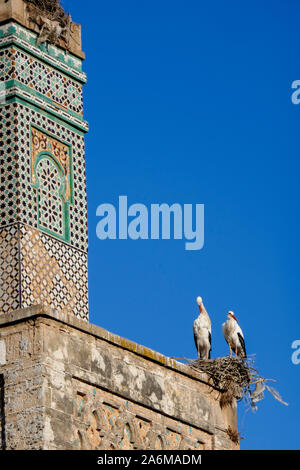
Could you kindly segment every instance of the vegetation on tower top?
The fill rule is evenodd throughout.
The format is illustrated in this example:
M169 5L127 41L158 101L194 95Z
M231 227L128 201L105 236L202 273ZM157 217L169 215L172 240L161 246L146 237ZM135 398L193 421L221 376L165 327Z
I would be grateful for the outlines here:
M60 26L65 26L67 19L67 15L61 4L60 0L25 0L25 2L34 6L39 10L39 14L46 16L49 20L53 21L57 21L62 25Z
M60 0L24 0L27 4L28 7L29 19L32 23L37 25L39 29L39 36L37 41L37 45L47 42L54 44L58 44L62 42L65 47L69 49L70 40L72 33L72 22L71 15L66 13L61 5Z

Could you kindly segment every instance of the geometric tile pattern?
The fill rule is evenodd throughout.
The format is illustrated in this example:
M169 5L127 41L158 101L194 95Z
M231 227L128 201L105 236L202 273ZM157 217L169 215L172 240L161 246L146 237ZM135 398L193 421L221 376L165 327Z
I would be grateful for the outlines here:
M52 44L45 45L43 44L38 48L36 44L37 40L37 33L33 32L18 24L12 21L0 26L0 47L12 42L12 41L21 47L24 48L33 54L38 56L43 60L48 62L58 68L63 68L66 73L72 74L84 83L86 80L86 76L82 71L82 60L71 53Z
M62 238L66 241L69 241L69 204L71 204L73 183L72 180L72 167L71 163L70 147L60 142L41 131L32 127L31 144L31 152L32 182L37 191L38 227Z
M81 67L82 61L63 49L53 46L37 45L37 35L13 22L0 26L0 85L5 83L0 92L0 313L41 304L45 304L59 311L72 314L81 319L88 320L88 278L87 263L88 241L85 154L84 136L89 127L83 119L82 87L86 79Z
M87 255L52 237L22 224L15 224L1 229L0 271L1 279L0 298L0 311L4 313L34 305L45 304L58 311L75 315L78 319L88 320L88 286Z
M10 102L14 99L18 99L24 102L24 101L43 109L46 112L50 113L53 117L66 122L68 125L72 125L79 130L85 133L89 131L89 126L87 122L80 116L76 114L71 113L64 108L54 104L51 102L44 99L39 96L30 89L24 89L21 87L16 85L18 82L2 82L0 85L0 102Z
M32 180L33 184L36 184L35 166L37 161L41 155L46 154L51 157L56 165L62 170L66 185L65 184L64 196L66 200L70 202L72 193L72 182L71 177L72 169L71 162L70 147L55 139L42 131L32 127L31 144L32 168Z
M18 154L21 150L22 142L18 142L16 130L16 110L12 104L4 106L0 109L0 117L1 121L0 132L0 221L1 225L7 225L16 221L20 199L20 166Z
M22 307L27 307L37 304L44 303L55 309L72 314L81 319L88 320L88 286L87 263L87 256L79 251L39 231L21 225L21 251Z
M62 199L60 195L63 182L62 177L57 167L51 159L46 157L40 160L35 170L35 175L38 183L38 205L39 227L47 230L65 238L64 227L64 208Z
M17 225L13 225L5 228L1 226L0 231L0 308L0 312L5 313L9 311L18 309L20 306L20 291L19 268L20 249L19 242L19 230Z
M0 81L16 80L25 86L28 87L63 107L78 114L83 115L82 85L78 83L61 73L13 47L0 51Z
M37 190L32 183L32 164L31 143L33 130L39 128L46 129L48 134L58 141L63 142L72 150L72 195L73 203L69 205L69 243L74 247L87 252L88 244L86 183L85 150L84 135L66 126L62 123L26 105L19 103L12 103L0 107L0 118L2 124L0 130L0 224L5 226L17 221L21 221L33 227L38 229Z

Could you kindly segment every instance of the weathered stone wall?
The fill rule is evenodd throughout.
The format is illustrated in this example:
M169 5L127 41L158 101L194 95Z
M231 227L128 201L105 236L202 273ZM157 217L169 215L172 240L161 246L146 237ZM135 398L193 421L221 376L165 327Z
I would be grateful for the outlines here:
M184 365L73 317L56 313L47 308L36 307L0 316L0 372L4 377L4 396L1 422L5 424L4 434L6 449L210 449L236 449L226 432L229 426L236 429L236 410L231 408L221 409L219 403L219 393L208 384L205 376L192 371Z
M28 322L12 325L0 330L0 340L2 352L0 372L4 378L4 384L2 392L4 396L1 412L1 421L5 423L2 430L5 438L3 446L8 449L42 449L44 440L43 436L44 428L44 370L39 337L41 330L34 320L28 320Z

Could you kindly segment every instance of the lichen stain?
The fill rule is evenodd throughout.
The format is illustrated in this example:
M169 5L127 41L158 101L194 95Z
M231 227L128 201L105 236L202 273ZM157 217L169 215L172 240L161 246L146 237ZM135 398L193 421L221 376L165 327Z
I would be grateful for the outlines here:
M146 376L144 382L143 380L142 389L142 394L144 397L148 397L151 401L152 402L156 402L160 403L162 401L163 397L163 392L162 388L156 379L150 376Z

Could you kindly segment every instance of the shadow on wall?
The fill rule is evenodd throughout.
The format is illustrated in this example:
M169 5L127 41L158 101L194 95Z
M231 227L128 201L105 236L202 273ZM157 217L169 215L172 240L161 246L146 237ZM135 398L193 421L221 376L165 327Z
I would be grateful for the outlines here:
M6 450L6 444L5 425L5 404L4 383L4 376L0 374L0 450Z

